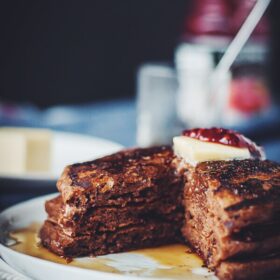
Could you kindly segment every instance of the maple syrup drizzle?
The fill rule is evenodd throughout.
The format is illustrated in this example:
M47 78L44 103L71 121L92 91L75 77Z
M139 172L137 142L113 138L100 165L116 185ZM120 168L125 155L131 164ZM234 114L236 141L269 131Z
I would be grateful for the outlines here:
M62 258L52 253L41 245L38 236L38 232L41 226L39 223L33 223L28 227L10 232L10 238L16 240L16 243L10 246L11 249L31 256L57 263L76 267L121 274L129 273L130 275L147 276L147 268L144 268L127 272L123 272L117 269L117 265L112 265L113 259L108 256L74 259L69 262L69 260ZM192 273L192 269L203 268L203 262L197 255L193 254L187 246L179 244L169 245L156 248L142 249L129 252L133 254L138 254L148 258L154 261L158 264L158 267L150 271L149 277L154 276L152 277L179 279L186 279L195 280L208 279L203 276Z

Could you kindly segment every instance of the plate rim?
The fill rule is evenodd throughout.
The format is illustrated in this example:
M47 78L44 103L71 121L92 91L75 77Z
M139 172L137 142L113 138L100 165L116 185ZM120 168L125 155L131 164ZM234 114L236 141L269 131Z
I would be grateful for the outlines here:
M110 272L100 271L92 269L83 268L72 266L68 266L64 264L61 264L57 263L47 260L42 259L19 252L13 250L6 246L1 243L0 244L0 254L6 264L14 269L18 272L23 274L27 277L31 277L27 274L27 275L23 272L18 270L16 267L12 266L5 260L5 255L4 257L2 253L1 255L1 249L5 252L10 255L13 254L26 258L27 260L31 260L35 262L41 262L47 265L49 265L57 267L63 270L67 270L68 272L87 273L94 274L91 276L101 277L98 279L104 279L104 280L108 279L131 280L139 280L143 279L143 278L132 275L123 274L119 274ZM152 277L154 278L146 278L144 279L158 280L156 279L164 280L168 278L158 278Z
M79 273L92 273L92 276L101 277L97 279L111 279L122 280L139 280L143 279L143 278L132 275L120 274L109 272L95 270L91 269L83 268L72 266L68 266L64 264L61 264L47 260L41 259L37 257L32 256L16 251L10 248L5 245L0 241L0 256L6 264L14 269L18 272L21 273L27 277L31 277L23 272L18 270L16 267L12 266L8 263L3 255L2 251L9 255L14 254L20 257L28 258L26 260L31 260L35 262L41 262L46 265L52 265L61 269L65 271L65 270ZM11 211L16 211L21 208L32 203L36 202L36 200L45 200L50 199L54 197L59 194L59 192L45 195L30 199L20 203L14 205L6 209L0 213L0 222L3 218L5 220L4 216ZM145 279L157 280L158 278L146 278ZM159 278L161 279L159 280L164 280L168 278L165 278Z

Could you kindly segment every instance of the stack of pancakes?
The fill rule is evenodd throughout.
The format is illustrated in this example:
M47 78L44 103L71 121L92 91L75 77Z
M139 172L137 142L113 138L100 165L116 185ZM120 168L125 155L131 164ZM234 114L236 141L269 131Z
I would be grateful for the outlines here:
M269 273L280 272L280 166L270 161L252 160L241 160L239 161L220 161L202 162L194 168L188 167L186 163L184 168L188 169L184 191L184 199L186 208L185 217L186 221L182 232L185 237L205 261L208 267L215 270L220 279L261 279Z
M108 254L181 241L189 243L204 260L207 266L215 272L219 278L224 280L239 279L259 279L280 273L280 164L265 160L239 160L202 162L193 167L184 160L174 155L170 146L122 151L94 161L67 166L57 184L60 194L57 198L46 202L48 217L40 231L41 243L55 253L65 257Z
M88 255L100 255L176 242L179 240L183 219L182 194L182 178L175 175L175 169L170 168L173 155L171 148L165 147L138 149L123 151L100 159L85 163L72 165L66 168L57 185L60 192L58 197L46 202L46 210L49 215L40 232L42 244L58 255L69 257Z

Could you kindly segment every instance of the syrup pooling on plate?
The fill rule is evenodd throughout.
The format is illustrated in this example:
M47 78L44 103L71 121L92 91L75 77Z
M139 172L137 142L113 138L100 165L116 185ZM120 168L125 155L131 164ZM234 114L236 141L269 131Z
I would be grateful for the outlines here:
M252 158L259 159L263 158L263 152L261 148L257 146L254 142L247 138L243 135L233 130L226 129L213 127L214 128L198 128L182 131L182 135L202 141L216 143L220 144L234 147L239 148L247 148L250 152Z
M38 233L42 225L38 223L32 223L30 226L10 232L10 237L17 241L15 245L9 246L14 250L22 253L28 255L53 262L61 264L83 268L91 269L114 273L118 273L118 271L112 267L106 265L105 261L100 261L95 258L93 262L89 262L91 263L76 260L68 261L70 260L58 256L52 253L41 245L38 237Z
M10 237L18 242L9 247L24 254L61 264L106 272L121 274L126 274L144 277L151 277L177 279L202 280L211 279L212 275L203 267L203 262L199 257L192 253L187 246L177 244L164 246L156 248L151 248L133 251L128 253L114 254L104 256L88 258L78 258L74 259L70 262L50 252L40 245L40 241L38 237L38 232L41 225L37 223L33 223L28 227L10 232ZM198 271L198 273L193 273L193 271Z

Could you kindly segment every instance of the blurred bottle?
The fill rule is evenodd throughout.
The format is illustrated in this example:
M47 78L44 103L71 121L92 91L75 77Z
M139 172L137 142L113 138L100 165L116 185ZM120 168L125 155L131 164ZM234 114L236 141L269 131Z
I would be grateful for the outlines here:
M193 126L199 126L206 125L208 121L208 115L207 113L208 109L209 85L211 74L214 68L214 60L207 48L200 47L196 45L186 44L188 45L181 45L177 50L175 59L176 63L178 79L180 85L178 89L177 105L178 115L184 124L190 124Z
M231 0L233 8L230 22L231 34L235 35L236 34L254 6L256 4L257 0ZM264 16L260 21L256 27L253 33L253 39L261 38L259 39L264 40L266 39L269 33L269 27L268 20L266 16Z
M258 114L259 115L267 111L271 105L271 97L265 73L265 66L267 54L267 49L261 45L248 45L238 57L231 70L232 78L230 85L228 100L225 104L224 113L225 118L224 120L226 124L231 125L237 124Z
M255 29L252 36L238 57L229 73L224 73L216 93L210 92L210 80L211 74L231 41L238 31L253 7L257 0L195 0L191 12L186 19L182 39L175 52L175 61L178 74L179 88L178 101L178 112L180 120L187 126L197 126L228 125L237 124L269 109L270 103L270 95L265 76L266 56L268 49L268 40L269 30L266 16L264 16ZM218 113L223 112L222 118Z
M229 35L230 29L230 23L229 19L231 12L231 8L230 1L216 0L197 0L193 2L192 13L186 18L185 25L185 30L188 35L192 34L193 35Z
M203 36L207 35L214 36L225 36L231 39L238 31L257 1L258 0L196 0L192 2L191 13L187 16L184 25L184 36L190 37L191 36ZM253 32L253 36L258 36L265 37L269 32L269 27L267 18L265 15L258 24Z

